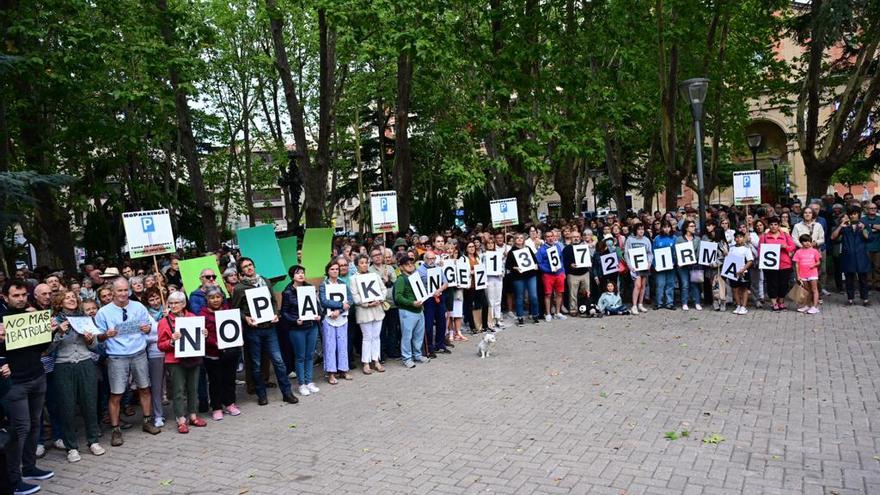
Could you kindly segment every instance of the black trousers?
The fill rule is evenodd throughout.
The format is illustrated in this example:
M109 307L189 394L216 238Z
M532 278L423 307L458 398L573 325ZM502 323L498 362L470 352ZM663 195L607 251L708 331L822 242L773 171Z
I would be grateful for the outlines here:
M235 349L227 349L220 351L221 355L219 359L204 358L204 367L206 371L208 379L208 387L211 410L219 410L224 406L230 405L236 403L236 373L240 355Z
M845 275L845 281L847 296L849 300L854 299L856 279L858 280L859 292L862 299L867 301L868 297L868 293L869 289L868 284L869 273L851 273L847 272Z
M769 299L785 298L789 289L788 285L792 274L792 269L782 269L780 270L764 270L764 275L766 286L766 294Z

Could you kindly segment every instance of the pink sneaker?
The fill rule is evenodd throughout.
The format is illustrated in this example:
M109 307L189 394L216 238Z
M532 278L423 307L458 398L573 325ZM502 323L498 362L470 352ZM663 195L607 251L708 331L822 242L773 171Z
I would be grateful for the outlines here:
M213 420L218 421L223 419L223 411L221 410L214 410L212 414L212 416Z
M811 314L812 315L820 313L820 311L818 308L814 307L810 307L807 311L807 314Z
M233 416L237 416L241 414L241 413L240 409L234 404L232 404L226 407L226 411L229 415Z

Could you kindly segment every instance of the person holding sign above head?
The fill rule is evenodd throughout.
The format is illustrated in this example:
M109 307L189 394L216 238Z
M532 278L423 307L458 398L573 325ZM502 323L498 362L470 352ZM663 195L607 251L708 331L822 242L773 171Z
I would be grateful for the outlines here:
M201 308L199 315L205 318L205 328L207 332L204 365L208 380L208 388L212 418L215 422L224 418L224 409L230 416L237 416L242 413L236 405L236 386L235 382L237 366L241 355L241 350L239 346L221 349L217 346L220 339L219 332L231 331L240 335L242 330L240 321L231 321L225 320L219 323L222 328L218 328L218 312L225 311L229 309L222 291L217 285L205 289L206 304Z
M251 373L260 406L268 404L266 383L263 377L261 367L263 352L268 353L285 403L297 404L299 399L294 396L281 353L274 325L280 320L274 310L274 298L272 294L272 284L265 278L257 274L253 260L247 257L241 257L238 261L239 283L235 286L229 307L240 309L244 322L244 335L247 346L246 351L249 355L245 357L250 364Z
M380 333L385 313L383 306L386 295L386 289L380 278L374 273L369 272L369 258L365 255L359 255L356 259L357 274L352 277L351 283L353 287L352 293L354 302L357 308L355 316L363 335L361 357L364 375L370 375L375 371L384 372L386 368L379 362L381 349Z
M525 297L528 296L529 308L533 323L539 323L539 312L537 292L537 261L531 250L526 246L524 237L521 233L517 233L514 238L514 245L507 257L505 267L509 271L515 294L514 299L516 311L517 325L524 326L524 309Z
M682 224L682 234L676 238L676 258L678 265L678 273L681 291L682 310L689 311L688 301L693 301L696 310L702 310L701 304L702 294L702 281L696 277L692 277L692 271L701 269L697 264L697 256L699 252L700 241L696 234L696 224L691 220L685 220Z
M430 250L424 253L423 259L424 263L418 267L417 271L432 297L428 298L424 304L426 356L430 358L436 357L436 353L451 353L445 346L446 323L444 293L448 285L447 281L442 269L438 264L438 251Z
M742 315L748 314L747 306L749 290L751 283L749 270L754 263L754 257L751 248L745 244L746 234L740 230L736 230L734 234L734 241L735 245L729 248L728 255L722 268L722 275L729 279L733 292L733 298L736 308L732 313ZM728 276L729 271L735 271L735 278Z
M780 218L772 217L768 221L768 230L761 235L759 242L762 249L760 255L762 261L767 295L771 302L773 311L782 311L786 309L785 298L789 289L789 282L792 272L792 255L797 248L795 243L790 234L782 230ZM779 245L778 257L766 254L764 248L770 245Z
M653 262L653 251L651 241L645 235L645 227L643 223L638 223L633 226L633 233L626 239L624 251L627 255L630 269L630 274L633 280L632 303L631 313L635 315L647 311L644 305L644 301L651 265Z
M175 322L178 318L191 317L196 316L186 310L186 297L182 292L176 291L169 294L167 302L170 312L159 321L158 328L159 335L158 348L165 353L165 364L170 373L173 396L172 404L177 423L178 433L185 434L189 432L188 425L199 427L204 427L208 424L197 415L198 396L197 392L199 369L202 363L202 357L195 357L177 358L176 353L176 342L184 337L181 331L176 327ZM197 328L193 330L203 332L203 336L207 336L207 328Z
M541 275L544 292L545 320L550 321L554 319L563 320L567 318L562 312L563 297L565 289L565 269L563 265L562 255L565 245L557 241L556 234L553 230L548 230L545 234L545 241L537 250L536 259ZM555 295L555 313L551 303Z
M92 320L81 311L78 295L74 291L66 290L58 293L54 298L53 304L54 318L58 325L50 345L46 352L56 356L53 386L58 405L56 409L59 419L64 445L68 450L67 457L69 462L76 462L80 460L75 423L75 414L78 407L83 417L89 449L95 455L102 455L105 451L98 443L100 432L97 413L97 371L92 358L92 351L97 348L96 329ZM75 328L69 318L73 319L80 328ZM86 325L80 326L79 321L85 321Z
M108 356L107 364L110 393L109 406L109 413L112 430L111 439L111 446L121 446L123 442L119 418L121 399L129 383L129 377L138 390L139 399L144 414L142 430L153 435L162 432L154 423L152 414L149 369L147 353L147 336L152 328L153 321L145 307L140 303L129 300L129 283L120 276L112 281L112 301L100 309L95 318L96 325L101 332L98 336L99 342L103 342Z
M342 373L343 379L350 380L353 378L349 372L348 345L348 314L353 298L352 294L347 284L339 278L340 270L349 266L344 258L337 257L329 262L324 269L326 277L319 288L319 301L325 312L322 322L322 342L324 370L327 374L327 381L332 385L338 384L337 373Z
M868 280L872 267L868 252L868 247L871 241L871 235L867 226L860 221L861 209L857 207L849 207L847 215L834 230L831 235L832 241L842 237L841 248L841 268L845 276L845 281L848 305L852 305L855 294L855 283L858 279L860 295L864 306L869 306L868 292L869 288Z
M320 391L313 381L314 357L318 335L318 326L321 319L322 309L314 287L305 280L305 269L299 265L294 265L289 268L288 273L291 281L282 293L281 322L288 331L288 337L294 350L295 358L295 365L300 395L307 396Z
M411 368L415 367L415 363L426 363L431 360L427 357L422 355L422 347L424 338L425 322L423 312L423 301L432 297L418 273L416 273L414 261L405 253L399 253L397 262L401 270L401 276L397 278L392 290L395 301L399 309L399 315L402 337L400 347L404 367Z
M36 450L40 426L38 419L42 412L46 388L46 381L44 369L40 357L50 344L48 338L45 342L8 350L9 338L14 329L5 327L5 323L0 325L0 357L4 358L5 363L0 366L0 375L5 379L9 379L10 387L4 398L11 436L6 446L6 465L9 483L16 493L36 493L41 487L26 482L30 480L45 480L55 476L52 471L43 470L36 467ZM4 322L9 316L21 315L28 312L28 287L25 281L13 278L5 287L6 311L4 315Z

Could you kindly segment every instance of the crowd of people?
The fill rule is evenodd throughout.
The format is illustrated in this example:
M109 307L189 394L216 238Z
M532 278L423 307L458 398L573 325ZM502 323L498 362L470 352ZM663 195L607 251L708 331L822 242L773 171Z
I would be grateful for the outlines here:
M800 204L710 208L704 226L693 209L631 213L621 217L562 220L520 228L451 230L425 235L342 237L334 238L323 273L308 273L300 263L288 268L289 284L278 294L252 259L230 248L215 252L218 270L202 269L197 287L184 287L178 262L187 252L163 257L158 271L136 259L113 263L100 259L82 266L81 273L18 269L11 278L0 272L0 315L9 316L31 311L51 311L51 342L7 350L5 329L0 326L0 390L5 424L4 493L33 494L41 488L33 482L51 478L54 473L36 466L49 447L64 452L69 463L81 461L79 423L83 425L86 449L97 457L107 452L99 441L107 428L112 447L124 445L123 431L132 428L139 406L141 429L152 436L161 433L169 420L180 435L243 413L239 405L239 384L263 406L269 402L269 389L279 389L282 401L293 404L321 390L315 383L314 368L320 365L328 386L355 379L354 370L364 375L383 374L391 359L410 369L451 352L472 334L579 316L641 315L654 310L701 311L706 303L714 310L746 314L749 307L783 311L789 308L789 290L797 285L803 293L793 306L801 313L818 314L823 297L833 290L845 292L848 303L870 304L869 289L880 289L880 195L863 204L849 197L827 197L804 206ZM698 251L700 242L717 243L717 255L709 265L693 264L659 270L653 252L688 242ZM182 336L175 323L177 317L204 316L205 357L176 357L175 344ZM219 348L216 312L239 309L245 338L243 347ZM274 319L258 322L246 297L247 290L263 287L272 293ZM300 288L315 285L318 303L317 316L299 315ZM762 245L779 244L779 269L762 270L756 261ZM380 279L378 299L364 297L354 281L369 274ZM729 255L745 260L733 277L721 275L721 267ZM646 252L650 268L635 271L629 253ZM468 277L449 276L441 268L452 263L469 267ZM502 268L481 279L476 275L492 259L502 259ZM69 318L93 318L93 330L77 331ZM410 277L416 273L429 292L419 298ZM614 271L602 266L602 258L609 253L618 254ZM591 263L576 258L586 245ZM439 267L439 284L429 281ZM344 297L331 297L341 286Z

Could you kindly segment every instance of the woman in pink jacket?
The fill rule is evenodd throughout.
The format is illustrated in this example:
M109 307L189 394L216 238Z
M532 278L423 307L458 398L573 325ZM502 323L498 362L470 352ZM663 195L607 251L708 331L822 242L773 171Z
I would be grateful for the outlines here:
M768 220L769 230L763 233L760 238L759 245L772 244L780 244L780 261L778 270L764 270L764 276L766 284L767 296L771 302L773 311L781 311L786 309L785 300L788 290L788 285L792 272L792 256L797 248L791 235L781 230L779 218L773 217Z

